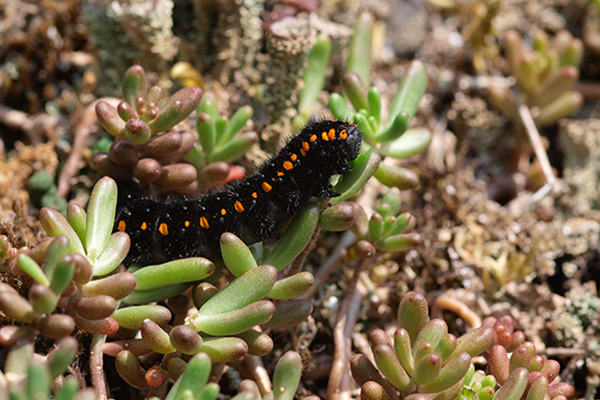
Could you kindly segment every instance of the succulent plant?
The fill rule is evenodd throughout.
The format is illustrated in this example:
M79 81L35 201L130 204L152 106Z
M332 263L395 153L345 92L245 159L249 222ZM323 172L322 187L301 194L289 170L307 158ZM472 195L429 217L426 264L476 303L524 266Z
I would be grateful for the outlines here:
M0 374L0 394L1 398L30 399L46 399L53 398L63 400L88 400L96 399L96 395L93 389L80 389L78 379L74 376L68 377L56 386L53 382L56 378L64 374L77 355L79 344L74 338L69 337L62 339L52 351L46 356L34 358L34 342L22 340L18 342L11 340L8 331L15 326L5 326L0 331L0 339L2 346L10 349L6 356L3 370Z
M57 192L57 187L54 182L52 177L46 171L37 171L28 179L28 190L31 202L36 208L49 207L54 208L62 214L66 216L67 203L65 199L58 197Z
M372 242L375 247L383 251L403 251L417 246L420 242L420 236L414 232L410 232L415 228L416 222L414 216L407 212L399 214L402 202L400 191L397 187L392 187L383 197L380 204L368 219L361 207L357 214L357 221L352 228L356 235L364 238Z
M509 30L504 35L504 44L506 61L509 72L515 79L523 103L530 108L535 124L539 127L550 125L577 110L583 103L583 96L578 92L571 90L580 77L578 67L583 55L583 46L581 41L565 30L558 32L552 40L541 30L532 38L533 48L529 48L524 44L521 35L515 31ZM512 120L519 121L518 112L518 102L514 92L507 86L492 85L489 90L491 100L506 117Z
M398 85L398 89L387 111L382 110L382 101L380 92L375 86L368 89L362 77L351 69L357 69L365 76L364 67L360 67L362 61L357 60L353 68L349 60L349 71L344 76L342 82L344 96L336 93L330 94L329 107L334 116L339 119L348 119L356 122L362 131L365 142L374 148L369 161L364 164L376 169L374 176L385 185L408 189L418 186L418 177L412 170L388 163L379 163L382 157L404 159L423 152L431 142L431 134L427 129L413 128L409 129L410 120L415 116L419 102L425 91L427 84L427 77L423 64L416 61L411 63ZM366 45L362 42L370 42L370 29L357 27L354 41L362 44L351 47L351 52L360 50ZM361 18L356 24L369 23L368 18ZM387 122L382 121L382 115L387 114ZM348 106L346 99L352 104L353 109ZM366 35L359 40L356 35ZM359 57L366 58L363 51Z
M150 390L150 399L164 398L170 400L185 398L215 400L220 392L220 386L214 382L208 382L213 364L215 360L204 352L196 352L194 356L186 362L178 358L172 358L166 363L165 369L145 371L137 362L135 358L129 350L122 350L117 357L117 369L120 375L132 386ZM300 357L296 352L288 351L280 359L276 365L273 374L273 390L262 396L256 383L252 380L245 380L240 382L238 395L233 397L237 399L255 399L292 400L298 388L302 367ZM167 392L167 382L171 376L176 383Z
M391 339L384 331L377 329L368 334L377 368L362 354L355 355L351 361L352 376L361 387L361 399L392 399L403 398L412 400L445 399L545 399L565 399L573 395L573 388L565 383L553 382L559 371L559 362L545 359L536 354L534 344L524 341L524 332L514 331L513 319L507 316L498 319L491 317L485 319L480 327L459 337L449 333L447 323L440 319L429 319L428 305L424 296L410 291L403 298L398 311L398 328ZM484 354L488 360L490 375L475 369L472 363L472 357Z
M365 356L360 354L353 357L351 365L353 377L362 388L364 396L372 398L380 398L385 393L391 398L397 398L397 390L406 398L418 397L406 397L412 393L422 393L440 396L439 398L451 398L456 395L463 385L464 379L471 365L471 357L478 355L492 346L494 341L494 330L486 327L479 328L459 338L449 333L447 324L441 319L429 320L427 300L421 295L410 291L403 299L398 312L398 329L394 334L393 340L381 330L372 331L369 336L376 363L383 376L377 370ZM380 386L386 392L378 392Z
M93 162L99 171L118 180L128 179L134 176L142 183L152 184L164 190L173 190L188 194L197 193L200 189L214 186L225 181L230 173L230 166L224 162L239 157L259 140L255 132L238 133L252 115L252 108L248 106L240 108L230 120L219 115L214 95L208 93L203 96L199 87L184 88L168 98L158 86L147 89L144 69L136 64L126 72L123 81L123 101L115 108L101 100L96 106L96 112L103 127L116 138L108 153L99 152L94 155ZM184 120L198 107L197 133L173 128Z
M26 324L18 328L25 334L38 330L47 338L60 338L69 335L76 326L87 332L100 335L115 333L121 326L136 327L135 323L148 319L161 322L171 319L169 310L161 306L145 308L128 308L126 312L117 309L119 302L133 291L136 285L136 276L129 272L114 272L124 259L129 248L129 236L120 232L112 233L117 194L115 182L106 177L99 181L92 192L87 212L73 202L68 205L67 219L55 210L48 208L41 209L40 218L43 227L50 236L28 252L19 254L9 266L12 274L33 282L27 287L28 299L22 296L8 284L2 284L0 308L10 319ZM56 313L60 308L64 312Z
M253 115L253 109L249 106L244 106L238 109L229 119L219 114L215 96L210 92L204 94L197 108L197 120L196 127L199 140L185 158L200 171L200 177L205 187L213 187L235 176L236 167L231 167L226 163L241 156L258 141L258 135L254 131L242 132L243 128ZM236 179L241 177L238 173Z

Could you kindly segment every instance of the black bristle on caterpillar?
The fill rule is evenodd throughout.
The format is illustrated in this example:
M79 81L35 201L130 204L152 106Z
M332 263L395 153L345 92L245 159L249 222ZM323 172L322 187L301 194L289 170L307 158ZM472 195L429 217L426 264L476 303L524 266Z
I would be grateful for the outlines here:
M351 171L348 161L354 160L359 154L362 136L356 125L342 121L320 121L309 124L272 158L253 174L198 199L182 199L162 202L146 197L139 197L129 194L120 196L115 229L130 234L131 247L125 262L143 265L196 256L220 256L220 237L225 232L232 232L249 243L266 239L274 234L280 226L304 208L311 197L330 198L339 195L331 190L330 177Z

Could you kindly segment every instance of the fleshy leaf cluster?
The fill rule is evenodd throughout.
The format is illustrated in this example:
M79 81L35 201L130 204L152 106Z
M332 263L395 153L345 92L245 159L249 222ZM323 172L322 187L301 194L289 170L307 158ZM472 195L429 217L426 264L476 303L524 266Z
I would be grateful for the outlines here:
M368 88L358 74L351 72L345 74L342 81L344 96L334 93L330 96L329 107L334 116L339 119L347 119L355 121L361 129L365 142L376 149L377 155L399 159L404 159L423 152L431 142L431 134L428 130L419 128L409 128L410 122L416 113L419 102L425 91L427 84L427 76L422 62L413 61L398 84L398 89L387 112L387 123L382 120L383 115L381 94L376 87ZM419 181L417 175L412 170L388 163L379 163L374 176L385 185L398 187L403 190L416 187ZM352 108L347 104L346 99L350 102Z
M127 70L123 79L122 90L124 100L120 102L116 108L110 105L107 101L101 100L96 104L96 113L101 124L108 132L116 138L108 153L99 152L94 155L93 163L100 172L119 180L128 179L134 176L142 182L152 183L162 188L170 190L183 190L196 181L197 171L192 165L180 162L191 149L197 138L189 131L179 131L172 128L183 121L192 113L199 103L203 92L197 87L184 88L169 97L159 85L148 89L144 69L136 64Z
M10 336L7 331L15 326L5 326L0 331L0 340L3 346L10 348L3 363L4 367L0 374L0 398L7 399L48 399L53 398L59 400L92 400L97 398L93 388L80 390L78 379L74 376L66 377L59 386L53 383L56 378L64 374L75 358L78 352L79 343L73 338L69 337L62 339L43 361L39 358L34 358L34 347L33 342L23 341L16 343L9 343L5 340Z
M166 395L165 400L188 399L196 399L215 400L220 393L220 388L218 384L213 382L208 382L211 375L212 363L211 359L207 354L200 352L190 359L187 363L178 359L171 359L168 363L166 372L170 374L175 380L175 384L171 387ZM300 357L297 352L287 351L279 360L273 372L273 390L261 396L260 391L255 381L247 379L240 382L237 395L231 398L238 400L292 400L298 388L302 366ZM165 387L160 386L151 389L158 397L149 397L150 400L157 400L162 397Z
M135 177L142 183L152 184L164 190L171 190L189 194L198 192L200 188L212 187L224 182L232 172L227 162L242 155L259 140L255 132L239 132L251 117L254 110L248 105L238 109L230 119L219 115L215 96L211 93L204 93L197 87L186 87L169 97L158 85L148 89L144 69L138 65L133 65L125 74L122 87L124 100L114 107L102 99L96 104L96 113L102 126L116 138L108 152L99 152L94 155L93 163L100 172L119 180ZM188 118L197 108L196 133L176 126Z
M547 360L536 354L534 344L525 341L523 332L514 330L514 321L508 316L497 319L492 317L486 318L481 326L459 337L449 333L447 323L440 319L430 319L426 299L420 294L410 292L403 298L398 311L398 328L391 339L384 331L377 329L368 334L376 366L364 355L358 354L351 359L351 369L354 379L361 387L361 398L383 400L403 398L412 400L473 399L487 400L498 399L565 399L573 395L574 390L569 384L554 381L559 371L559 363L553 360ZM489 375L482 371L476 371L471 358L483 354L489 362Z
M580 77L578 67L583 55L583 44L579 39L575 38L567 31L559 31L551 41L543 31L539 31L532 39L533 48L529 48L523 43L523 39L518 32L510 30L504 34L504 45L507 65L510 73L515 79L522 100L531 110L535 124L539 127L550 125L580 108L583 103L583 97L579 92L571 90ZM506 117L515 121L519 120L518 113L518 102L515 94L510 87L493 84L490 88L490 99Z
M379 205L368 220L364 211L356 213L359 215L358 221L353 227L354 232L360 237L363 237L371 242L377 248L383 251L401 251L416 247L420 244L421 240L420 235L413 231L416 224L416 219L409 212L400 213L402 202L400 190L393 186L383 197Z

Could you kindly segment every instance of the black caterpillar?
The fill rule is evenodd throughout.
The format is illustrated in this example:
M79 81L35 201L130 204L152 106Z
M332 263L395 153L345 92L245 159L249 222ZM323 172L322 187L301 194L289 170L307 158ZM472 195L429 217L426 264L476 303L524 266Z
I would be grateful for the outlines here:
M115 229L130 234L131 247L125 262L144 265L200 255L210 257L220 255L220 237L225 232L231 232L250 243L268 238L286 221L303 209L311 197L330 198L339 195L331 190L330 178L334 175L348 173L351 169L347 162L355 159L359 153L362 137L356 125L342 121L320 121L308 125L275 156L252 175L198 199L179 199L163 203L150 198L129 198L121 204L116 219Z

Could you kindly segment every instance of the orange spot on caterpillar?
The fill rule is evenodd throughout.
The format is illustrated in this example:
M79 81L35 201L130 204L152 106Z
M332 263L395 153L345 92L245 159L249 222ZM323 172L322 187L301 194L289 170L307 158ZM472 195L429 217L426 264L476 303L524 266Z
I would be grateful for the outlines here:
M300 150L302 156L306 156L307 152L306 154L306 151L303 149Z
M346 131L345 129L340 132L340 137L345 140L348 137L347 130Z
M252 195L252 197L256 199L258 196L256 192L253 192Z
M283 167L287 170L289 171L289 170L293 169L293 165L290 161L286 161L283 163Z
M284 173L280 171L277 171L277 176L284 176Z
M317 136L318 135L314 134L310 137L310 142L313 142L317 140Z
M164 236L168 235L169 233L168 231L168 227L166 223L161 223L159 227L159 232Z
M272 189L271 184L270 186L267 182L263 182L262 184L262 188L265 192L269 193Z
M126 224L125 221L121 220L120 222L119 220L118 226L118 230L121 232L125 232L126 228Z
M310 149L310 146L308 142L302 142L302 149L303 149L305 153L306 152Z
M187 219L184 223L184 224L186 228L190 226L190 221L187 221Z
M335 138L335 133L336 133L334 128L331 128L328 133L328 137L330 140L334 140Z
M296 154L292 154L290 158L292 162L297 160L298 156Z
M321 134L321 138L325 141L329 141L329 136L328 138L327 132L322 132Z
M145 222L144 221L141 225L141 229L144 230L148 229L147 228L147 223Z
M209 224L207 220L204 216L201 216L199 222L200 220L200 226L205 229L207 229L209 228Z
M221 215L225 216L227 213L226 209L222 208L220 212L221 212Z
M241 202L240 201L236 201L234 204L234 206L236 210L238 213L242 213L244 210L244 208Z

